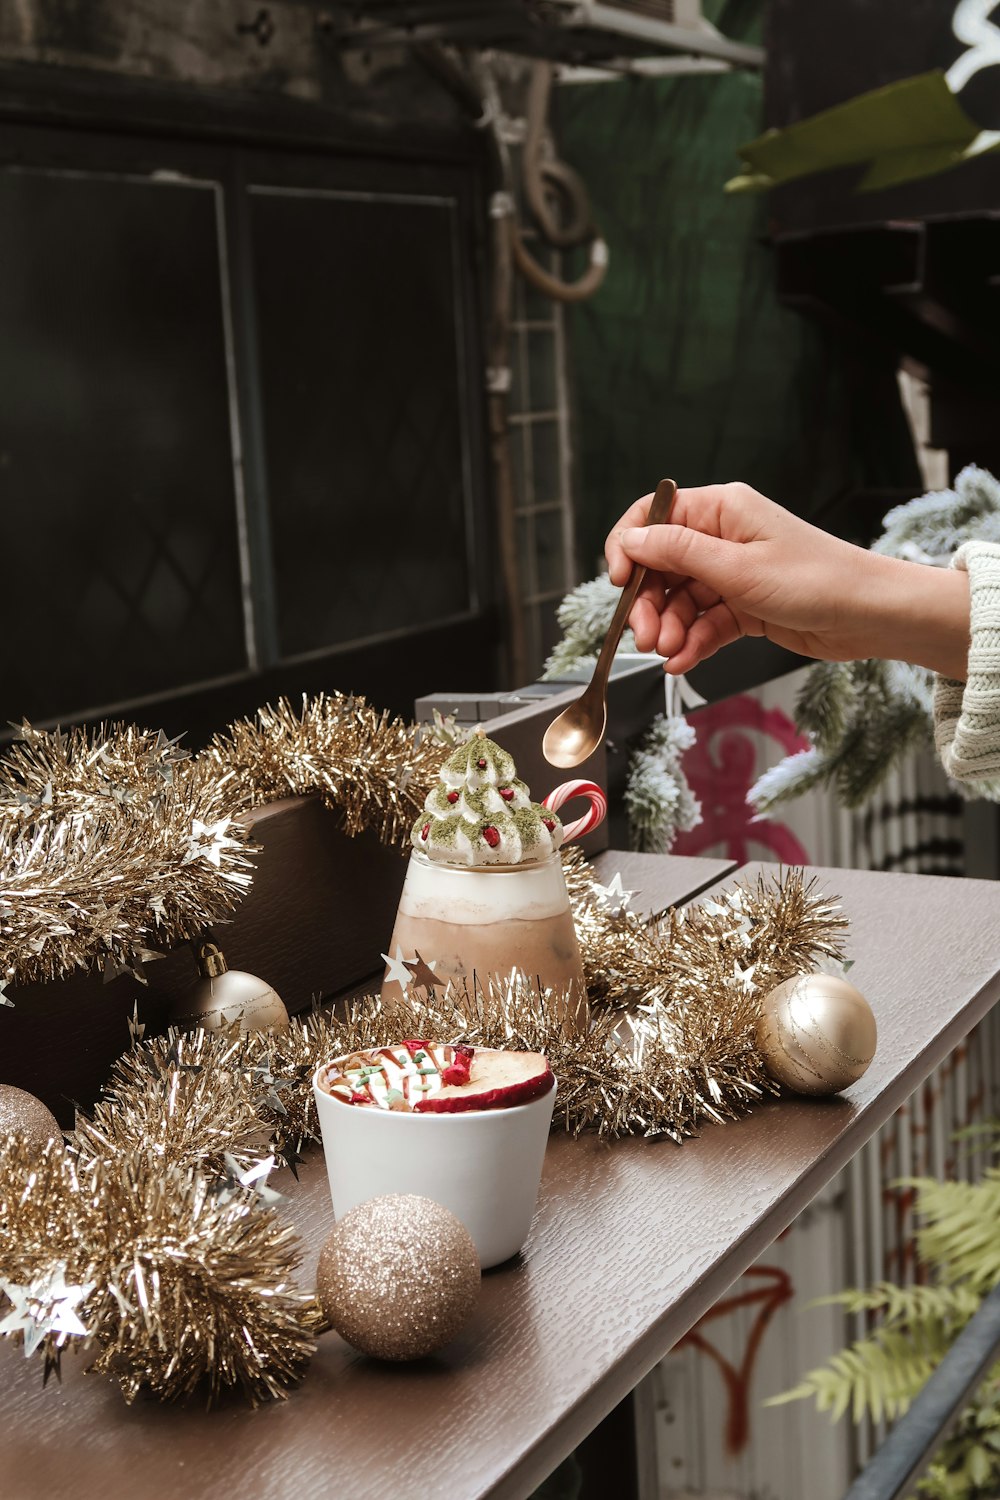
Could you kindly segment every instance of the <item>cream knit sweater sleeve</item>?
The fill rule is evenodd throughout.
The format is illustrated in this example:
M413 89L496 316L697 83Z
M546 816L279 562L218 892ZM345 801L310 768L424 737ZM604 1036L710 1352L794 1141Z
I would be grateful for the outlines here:
M973 541L960 546L950 564L969 573L971 623L967 681L963 683L938 676L935 680L934 697L935 742L946 774L967 785L970 793L1000 801L1000 545Z

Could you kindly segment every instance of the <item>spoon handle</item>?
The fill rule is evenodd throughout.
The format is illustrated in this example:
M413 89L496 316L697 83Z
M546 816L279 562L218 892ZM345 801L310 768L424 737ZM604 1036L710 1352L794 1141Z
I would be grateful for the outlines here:
M643 582L647 569L641 565L635 565L628 583L624 588L613 616L596 664L591 685L598 683L606 684L612 662L633 605ZM658 483L647 517L646 526L664 524L669 518L677 492L677 487L673 479L663 479Z

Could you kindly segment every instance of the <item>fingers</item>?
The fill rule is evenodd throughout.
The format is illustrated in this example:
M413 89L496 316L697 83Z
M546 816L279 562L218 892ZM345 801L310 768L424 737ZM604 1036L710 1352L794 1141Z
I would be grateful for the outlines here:
M655 648L660 625L660 618L666 606L666 592L662 578L657 573L647 573L630 615L628 623L632 629L637 649L642 652L651 651Z
M700 662L706 660L722 647L738 639L742 633L734 614L724 602L720 602L696 618L690 626L680 648L673 653L664 666L671 675L679 675L689 671Z
M728 593L741 570L740 555L743 549L741 544L730 542L685 526L671 524L646 528L624 527L619 535L618 544L624 557L665 575L692 579L707 586L720 596Z
M699 616L720 603L719 595L704 585L688 579L682 586L672 589L667 598L661 585L648 592L644 587L636 602L629 620L635 637L637 649L642 652L656 651L662 657L671 657L682 649L690 628Z
M647 597L638 597L629 618L635 641L637 650L641 652L650 652L657 648L657 643L661 630L661 615L654 602Z
M700 601L696 599L694 585L673 590L659 621L659 630L655 649L659 655L669 658L682 648L689 629L701 611L717 602L718 595L710 595Z
M606 539L605 551L610 579L617 587L624 587L630 576L633 564L631 559L627 557L621 544L621 533L625 528L644 527L653 496L649 493L632 504Z
M671 515L672 523L696 532L733 541L747 541L760 534L761 528L773 525L775 516L783 513L773 503L745 484L729 483L687 488L678 491ZM611 580L618 586L624 586L629 576L629 562L621 541L621 532L645 525L653 495L645 495L632 504L609 534L605 546ZM685 568L676 568L676 572L684 574Z

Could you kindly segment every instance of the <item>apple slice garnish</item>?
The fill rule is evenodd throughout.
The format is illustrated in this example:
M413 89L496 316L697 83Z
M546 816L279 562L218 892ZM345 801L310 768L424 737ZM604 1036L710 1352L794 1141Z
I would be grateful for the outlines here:
M477 1050L456 1046L454 1060L442 1075L441 1089L414 1103L414 1113L452 1113L507 1108L526 1103L548 1092L553 1083L553 1075L546 1057L541 1053L498 1050Z

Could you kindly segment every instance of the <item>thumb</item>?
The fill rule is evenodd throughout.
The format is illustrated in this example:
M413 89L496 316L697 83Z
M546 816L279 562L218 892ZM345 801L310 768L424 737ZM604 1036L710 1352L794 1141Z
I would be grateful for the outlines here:
M655 525L650 527L624 529L619 538L626 555L635 562L662 573L689 577L708 586L717 593L724 594L731 590L741 569L742 544L730 542L683 525Z

